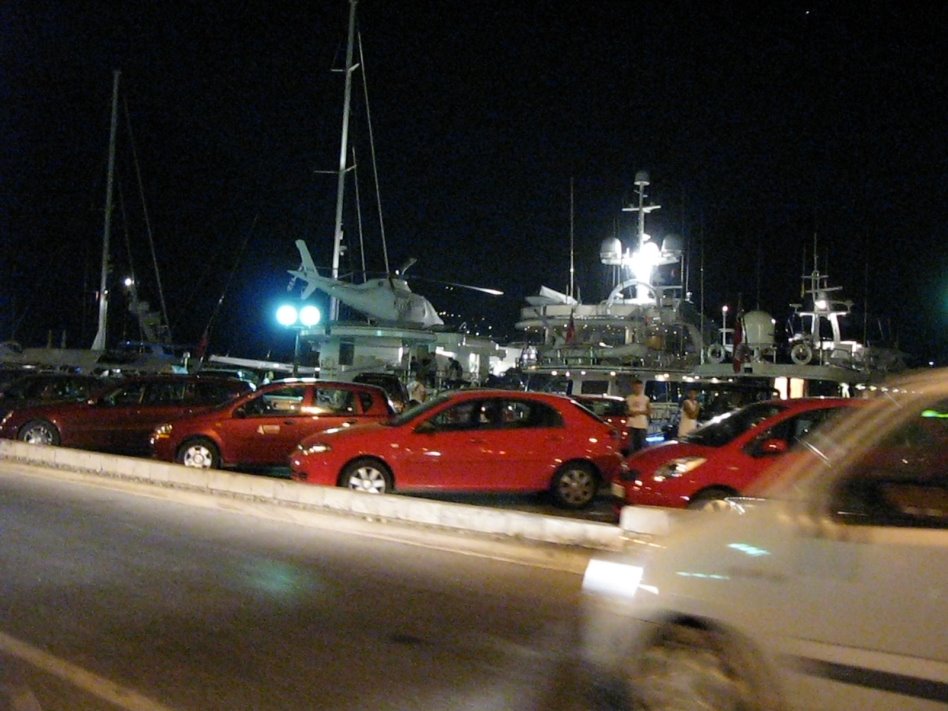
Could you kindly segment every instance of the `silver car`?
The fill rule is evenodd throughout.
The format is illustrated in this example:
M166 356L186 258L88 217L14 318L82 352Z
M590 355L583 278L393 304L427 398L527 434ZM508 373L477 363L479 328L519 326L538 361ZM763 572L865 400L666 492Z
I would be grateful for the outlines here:
M583 581L586 611L583 650L598 688L612 707L642 709L903 711L945 709L948 704L948 371L931 371L881 387L872 405L858 409L807 441L773 470L758 499L732 501L728 511L700 513L664 538L641 541L625 554L591 560Z

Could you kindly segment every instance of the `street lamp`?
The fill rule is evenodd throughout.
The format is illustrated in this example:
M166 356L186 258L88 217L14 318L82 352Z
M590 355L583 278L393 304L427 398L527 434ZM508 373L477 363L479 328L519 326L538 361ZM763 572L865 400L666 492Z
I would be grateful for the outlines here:
M309 304L303 306L299 309L290 304L284 304L277 309L276 316L278 322L285 327L293 328L295 332L293 367L293 377L298 376L299 365L300 332L302 328L310 328L318 324L321 318L321 312L316 306Z
M726 346L727 321L726 320L727 318L728 306L723 304L722 309L722 346Z

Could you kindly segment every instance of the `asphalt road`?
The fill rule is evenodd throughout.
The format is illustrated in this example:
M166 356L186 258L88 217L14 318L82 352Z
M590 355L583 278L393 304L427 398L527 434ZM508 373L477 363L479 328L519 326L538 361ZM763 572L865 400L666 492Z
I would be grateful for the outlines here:
M100 488L43 479L4 463L0 468L0 708L82 711L86 709L201 709L374 709L565 710L587 708L575 658L579 613L580 565L527 564L503 553L502 546L444 546L433 536L419 536L408 543L378 523L348 521L316 528L276 522Z

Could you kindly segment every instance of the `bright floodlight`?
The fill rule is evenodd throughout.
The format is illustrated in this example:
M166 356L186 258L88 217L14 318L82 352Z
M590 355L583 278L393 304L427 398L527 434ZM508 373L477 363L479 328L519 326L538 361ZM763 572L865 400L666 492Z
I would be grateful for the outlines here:
M320 310L315 305L304 305L299 313L299 319L301 324L305 327L312 327L319 323L321 316Z
M279 307L276 313L277 321L284 326L293 326L297 321L297 311L294 306L287 304Z

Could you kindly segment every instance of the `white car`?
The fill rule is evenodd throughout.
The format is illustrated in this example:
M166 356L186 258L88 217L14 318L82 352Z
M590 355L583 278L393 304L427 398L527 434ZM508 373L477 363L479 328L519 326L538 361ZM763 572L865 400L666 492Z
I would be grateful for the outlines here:
M591 560L583 581L586 617L582 650L599 688L613 707L633 709L907 711L948 709L948 370L932 371L888 385L871 406L857 409L807 441L772 472L759 500L735 500L728 511L700 513L664 538L643 541L625 554Z

